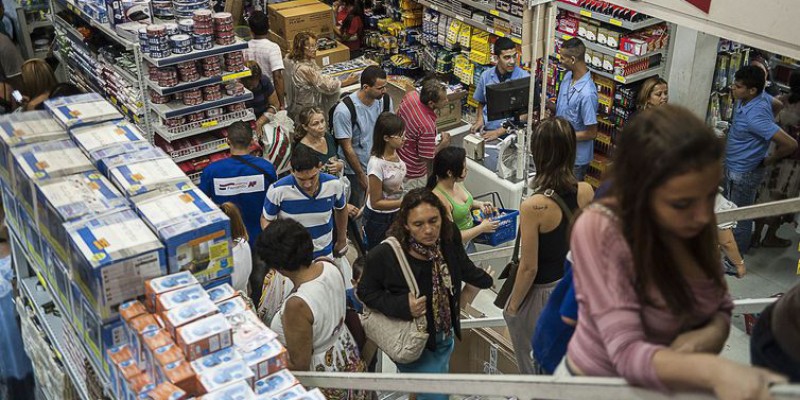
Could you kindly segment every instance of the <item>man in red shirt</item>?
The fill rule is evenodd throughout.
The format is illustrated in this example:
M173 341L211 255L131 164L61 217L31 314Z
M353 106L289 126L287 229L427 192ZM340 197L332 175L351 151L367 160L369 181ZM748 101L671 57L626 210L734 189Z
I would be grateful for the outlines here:
M435 78L424 81L420 92L412 91L405 96L396 113L406 122L406 140L402 148L398 149L397 154L405 163L407 167L404 189L408 190L426 186L427 177L432 165L433 159L436 153L449 145L450 137L446 132L442 132L442 137L440 143L436 144L437 129L436 124L437 115L435 111L448 105L448 101L445 86Z

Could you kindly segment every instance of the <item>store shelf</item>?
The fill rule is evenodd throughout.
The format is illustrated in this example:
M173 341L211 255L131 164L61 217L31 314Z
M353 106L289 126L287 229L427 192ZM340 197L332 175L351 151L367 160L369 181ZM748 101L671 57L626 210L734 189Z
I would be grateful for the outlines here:
M641 56L630 54L616 50L598 43L586 40L582 40L586 48L594 51L613 56L618 59L629 62L633 62L650 57L657 54L662 54L666 51L663 48ZM556 31L555 34L558 38L565 40L572 39L574 36L564 33Z
M572 12L589 18L634 31L649 27L663 22L662 20L655 18L649 18L643 21L637 22L632 22L613 18L607 15L598 13L594 13L583 8L559 1L555 2L558 8Z
M245 90L244 94L235 96L229 96L225 95L222 99L214 101L203 102L202 104L190 106L185 105L178 101L174 101L167 104L151 104L151 109L162 118L171 118L178 117L214 108L247 101L253 99L253 94L249 91Z
M128 71L120 67L115 63L106 62L105 65L107 66L118 75L122 77L132 83L138 83L138 79Z
M508 21L512 23L522 24L522 18L500 11L499 11L492 6L488 4L477 1L463 1L461 3L471 7L485 12L496 17L498 17Z
M45 20L41 21L37 21L30 23L27 25L29 30L32 30L40 28L52 26L52 22L49 20Z
M228 150L229 146L225 138L220 139L194 146L184 149L173 151L169 153L175 163L186 161L198 157L200 157L216 153L222 151Z
M442 8L425 0L418 0L418 2L424 6L433 10L449 16L457 20L479 29L483 30L500 37L508 37L517 44L522 44L522 38L513 34L507 34L501 31L497 31L493 28L485 24L463 16Z
M238 38L234 44L222 46L215 45L211 50L195 50L187 54L174 54L169 57L155 59L146 54L142 55L143 59L158 67L162 67L174 65L184 62L232 52L245 49L248 47L248 43Z
M148 86L149 87L161 95L167 95L191 89L210 85L251 76L251 71L247 69L242 71L227 73L220 76L202 78L196 81L181 83L173 87L162 87L149 79L145 79Z
M66 0L54 0L54 2L74 13L91 26L101 31L112 40L121 45L128 50L132 50L134 46L134 43L120 36L107 24L101 23L93 19L85 13L77 6L70 1Z
M778 88L787 93L791 91L791 88L787 85L783 83L775 81L771 82L776 85Z
M202 171L198 172L195 172L187 175L190 179L195 185L199 185L200 183L200 178L202 174Z
M222 115L217 117L189 124L185 124L177 127L169 128L160 124L154 124L153 128L158 135L170 142L176 140L193 136L203 133L212 131L227 127L238 121L251 121L256 119L251 109L244 110Z
M627 84L639 81L655 76L659 75L663 70L662 66L660 65L651 69L639 72L631 75L625 76L617 75L603 71L592 68L589 69L592 73L600 75L614 80L618 82L623 84Z

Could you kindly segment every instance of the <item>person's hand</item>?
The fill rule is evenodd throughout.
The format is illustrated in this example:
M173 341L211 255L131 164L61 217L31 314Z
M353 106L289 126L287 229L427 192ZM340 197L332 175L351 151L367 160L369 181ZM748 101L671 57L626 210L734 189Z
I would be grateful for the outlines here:
M491 141L497 139L503 135L507 132L505 128L502 127L497 129L485 132L482 135L482 136L486 142Z
M476 133L480 131L483 127L484 126L484 122L482 118L477 120L476 121L471 127L470 130L471 133Z
M479 207L485 216L490 216L493 214L494 208L493 204L489 202L480 202L480 203Z
M333 252L335 257L339 257L345 255L343 254L347 252L348 244L346 238L344 239L340 239L335 243Z
M481 233L490 233L495 232L499 225L499 221L493 220L489 218L485 218L480 224L478 227L479 227Z
M787 382L786 377L761 368L745 366L731 361L723 360L723 364L713 374L712 388L718 399L725 400L767 400L772 399L769 389L770 384L783 383Z
M342 170L344 166L343 162L332 158L328 160L328 162L324 165L327 170L329 174L335 175L339 175L339 174Z
M354 84L358 82L359 78L359 74L355 72L353 72L347 77L342 81L342 85L340 86L349 86Z
M741 264L736 264L737 272L736 277L739 279L743 278L746 274L746 267L744 263L744 261L743 260Z
M702 352L700 343L703 341L705 335L702 328L696 329L679 334L670 346L671 350L681 353L693 353Z
M363 209L361 209L351 204L347 204L347 209L348 217L353 218L357 218L361 213Z
M409 306L412 317L417 318L423 316L426 312L426 304L427 298L426 296L422 296L418 298L414 298L413 294L409 293L408 296Z
M368 179L366 175L366 174L361 173L358 177L358 182L365 191L368 190Z
M440 145L443 147L441 148L449 146L450 142L450 134L447 132L441 132L441 136Z
M504 309L504 313L512 317L517 315L518 313L518 306L512 306L510 302L509 303L505 310Z

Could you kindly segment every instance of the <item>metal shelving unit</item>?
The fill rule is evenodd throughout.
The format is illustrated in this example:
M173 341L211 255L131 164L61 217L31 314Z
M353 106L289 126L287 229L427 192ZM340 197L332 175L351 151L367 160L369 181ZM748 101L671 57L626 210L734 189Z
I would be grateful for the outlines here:
M196 157L200 157L212 154L229 149L226 139L223 138L187 148L173 151L169 153L175 163L179 163Z
M167 95L191 89L229 81L231 80L243 78L251 76L251 71L247 69L243 70L243 71L227 73L219 76L204 78L191 82L184 82L172 87L162 87L148 78L146 81L148 87L161 95Z
M443 8L426 0L416 0L421 4L426 7L443 14L474 27L488 32L491 34L501 37L508 37L517 44L521 44L522 40L520 36L512 34L508 34L504 32L495 30L494 28L490 27L484 23L468 18ZM464 3L468 5L473 5L469 3Z
M658 66L644 71L643 71L630 75L625 76L613 74L605 71L590 68L591 73L603 76L612 79L617 82L624 84L632 83L646 79L655 76L659 75L663 70L662 64Z
M664 48L639 56L616 50L598 43L586 40L582 40L587 49L600 52L604 54L611 55L618 59L629 62L633 62L659 54L665 54L665 49ZM563 40L569 40L575 36L556 31L555 36Z
M613 18L604 14L599 13L595 13L580 7L562 2L559 1L555 2L558 8L572 12L598 21L603 22L630 30L638 30L661 23L664 21L656 18L649 18L643 21L637 22L632 22Z
M522 24L522 18L500 11L488 4L477 1L473 1L469 2L465 2L464 4L476 9L483 11L491 15L501 18L510 22L518 24Z
M165 104L151 104L151 110L164 119L178 117L203 111L213 108L225 106L253 99L253 93L245 89L245 91L242 95L232 96L224 95L220 100L204 102L198 105L194 105L188 106L176 101Z
M56 4L63 8L68 10L79 17L89 25L104 33L107 37L122 46L127 50L134 50L134 48L138 48L138 45L118 35L109 25L96 21L84 12L70 0L52 0L53 4ZM56 15L55 8L52 8L54 14Z
M172 141L197 135L219 129L227 127L238 121L252 121L256 119L252 111L248 109L235 112L208 119L201 121L170 128L160 124L155 124L153 127L155 132L161 137L167 141Z
M172 56L163 58L153 58L146 54L143 54L143 59L158 67L163 67L170 66L185 62L207 57L224 54L232 52L246 49L249 45L242 40L237 38L234 44L222 46L216 45L211 49L207 50L195 50L186 54L173 54Z

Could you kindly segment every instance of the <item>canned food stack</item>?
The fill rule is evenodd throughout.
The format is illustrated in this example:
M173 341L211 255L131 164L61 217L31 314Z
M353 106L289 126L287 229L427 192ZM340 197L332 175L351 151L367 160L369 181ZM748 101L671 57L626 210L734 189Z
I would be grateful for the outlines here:
M206 120L206 115L204 111L198 111L200 112L193 113L186 116L186 122L189 123L199 122L204 120L205 118Z
M172 96L168 95L161 95L155 91L151 89L149 91L151 103L156 104L165 104L169 103L172 99Z
M173 67L166 67L164 68L159 68L157 74L157 82L159 86L164 87L172 87L176 86L179 82L177 69Z
M238 96L244 94L244 87L242 83L236 81L232 81L224 84L225 93L229 96Z
M173 5L175 17L179 19L188 18L192 18L195 12L199 10L205 10L210 8L210 4L208 0L173 0Z
M194 24L194 20L190 18L185 18L178 21L179 30L181 34L191 35L194 33L193 28Z
M184 105L191 106L198 105L203 103L203 91L199 88L193 88L182 92L182 100Z
M192 50L192 39L190 35L184 34L176 34L171 36L170 36L169 40L173 54L189 54Z
M245 69L244 59L244 55L240 50L235 52L229 53L223 55L224 67L226 72L237 72L241 71Z
M235 43L235 39L233 18L231 13L223 12L212 14L215 39L217 45L230 45Z
M227 113L232 113L244 110L246 109L246 105L242 102L243 103L237 103L229 105L225 107Z
M178 64L178 75L181 82L192 82L200 79L200 73L198 69L195 61L189 61L182 63Z
M171 0L152 0L151 2L154 16L162 20L171 20L175 18L173 3Z
M209 10L199 10L194 12L192 17L193 21L193 46L195 50L208 50L213 47L214 37L214 24L212 20L212 12Z
M214 108L206 110L206 117L210 119L210 118L214 118L219 116L223 114L224 112L222 107L216 107L218 108Z
M202 58L201 62L202 76L209 77L218 76L222 74L222 64L220 58L217 56Z
M213 84L215 85L206 86L202 88L203 96L204 101L208 101L208 102L221 100L223 98L221 85L217 84Z
M146 27L147 45L150 56L155 59L163 58L171 56L172 53L170 47L166 25L160 24L153 24Z

